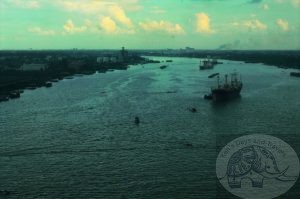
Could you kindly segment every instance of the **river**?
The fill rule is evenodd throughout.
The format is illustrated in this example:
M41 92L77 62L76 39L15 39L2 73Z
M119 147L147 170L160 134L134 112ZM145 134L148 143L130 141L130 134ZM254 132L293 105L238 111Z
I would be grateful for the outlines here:
M157 60L173 59L171 63L151 64L131 66L128 70L116 71L66 79L54 84L52 88L39 88L35 90L25 90L20 99L12 100L0 104L0 190L10 190L9 198L156 198L215 198L217 194L217 181L215 173L215 164L218 151L216 146L227 137L255 133L264 134L281 135L290 141L293 147L300 143L300 137L290 137L300 130L300 79L288 76L292 70L263 65L223 60L223 64L218 65L212 70L198 71L199 59L181 58L151 57ZM202 97L210 91L210 87L217 82L206 77L215 72L223 73L235 71L241 74L244 86L239 99L223 104L216 105ZM134 124L134 116L139 116L141 122L138 126ZM188 112L188 107L196 107L197 113ZM158 68L163 64L169 65L165 70Z

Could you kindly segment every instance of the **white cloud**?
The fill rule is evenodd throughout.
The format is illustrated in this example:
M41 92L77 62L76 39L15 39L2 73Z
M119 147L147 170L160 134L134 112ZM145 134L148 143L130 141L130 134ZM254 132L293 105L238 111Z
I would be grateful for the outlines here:
M48 36L52 36L56 34L54 30L49 30L43 29L39 27L32 27L27 29L29 30L27 31L34 33L39 34L37 35Z
M100 20L100 24L99 24L101 29L105 31L107 33L116 33L117 29L117 27L115 21L109 17L105 17Z
M299 8L300 6L300 0L277 0L274 2L280 3L278 4L289 3L293 6L297 8Z
M262 4L261 7L263 10L268 10L269 9L269 5L265 3L266 4Z
M107 16L99 19L98 26L96 26L105 33L108 34L133 34L135 33L135 29L132 27L126 27L118 26L117 22L115 20L108 16Z
M136 0L114 0L110 1L106 0L79 0L75 1L67 0L62 0L60 1L56 0L56 4L60 6L65 10L72 12L76 12L82 14L87 15L90 17L94 16L95 17L99 18L99 17L103 18L104 16L104 22L110 22L112 25L112 21L109 21L107 17L108 17L115 23L115 25L123 26L127 28L131 28L134 26L132 21L131 20L127 15L125 11L120 5L124 5L127 1L128 4L133 4L137 2Z
M170 22L161 20L162 21L156 21L140 22L139 24L142 29L146 31L161 31L166 32L170 34L184 34L185 32L183 28L178 24L174 24Z
M292 0L292 4L296 7L300 7L300 0Z
M263 30L267 29L267 26L263 23L260 21L256 19L252 20L248 20L243 23L244 26L252 30Z
M288 31L289 29L289 25L288 21L282 19L278 19L276 22L276 23L280 29L282 29L284 31Z
M205 13L201 12L203 13L197 13L196 16L196 31L200 33L213 33L213 31L210 26L210 20L209 16Z
M248 20L241 22L236 22L232 23L233 26L237 26L237 27L252 31L260 31L265 30L267 29L267 25L257 19L250 19L252 20Z
M83 32L87 30L87 27L85 26L76 27L73 22L73 21L69 19L63 27L64 31L64 33L78 33Z
M131 20L126 15L124 11L121 7L114 5L116 6L111 6L109 7L109 11L113 18L122 24L128 27L132 27L133 25Z

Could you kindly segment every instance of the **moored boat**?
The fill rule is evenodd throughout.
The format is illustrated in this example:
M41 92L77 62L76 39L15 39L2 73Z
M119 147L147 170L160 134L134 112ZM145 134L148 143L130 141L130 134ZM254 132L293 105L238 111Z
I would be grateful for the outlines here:
M0 102L7 101L9 100L9 96L5 94L0 94Z
M52 83L50 82L46 82L45 85L45 87L52 87Z
M19 98L20 96L20 92L18 91L11 91L9 94L9 98L12 99Z
M291 71L290 76L299 77L300 77L300 72L292 72Z
M53 79L49 81L53 82L58 82L60 80L58 79Z

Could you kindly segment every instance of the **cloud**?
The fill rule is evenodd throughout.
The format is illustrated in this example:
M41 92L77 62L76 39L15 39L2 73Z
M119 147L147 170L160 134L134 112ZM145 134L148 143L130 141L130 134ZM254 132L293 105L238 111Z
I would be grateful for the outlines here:
M73 21L69 19L63 27L64 31L64 33L70 33L70 34L83 32L87 30L87 27L85 26L76 27L73 22Z
M263 10L268 10L269 9L269 5L265 3L266 4L262 4L261 7Z
M300 7L300 0L292 0L292 5L294 5L296 7Z
M114 5L115 6L110 6L109 8L109 12L110 12L113 18L122 24L128 27L132 27L133 25L132 21L127 17L124 11L121 7Z
M41 7L40 1L34 0L6 0L6 2L10 5L12 5L16 7L27 9L37 9Z
M276 22L276 23L280 29L284 31L288 31L289 29L289 25L288 21L282 19L278 19Z
M213 33L213 32L210 26L210 19L208 15L202 12L203 13L197 13L196 16L196 31L200 33Z
M148 31L161 31L166 32L169 34L184 34L185 32L183 28L178 24L174 24L170 22L161 20L162 21L156 21L140 22L139 25L143 30Z
M116 33L117 27L115 21L109 17L105 17L101 19L99 24L101 29L105 31L107 33Z
M133 34L135 33L135 29L131 27L126 27L118 26L117 22L115 20L108 16L100 18L100 19L98 23L98 29L102 30L104 33L111 34Z
M105 0L81 0L83 1L75 0L72 1L68 0L63 0L61 1L57 1L58 4L62 6L66 10L72 12L76 12L80 14L88 15L89 17L96 18L100 18L100 22L97 20L95 27L99 27L107 32L115 32L116 28L119 32L123 32L130 31L128 29L133 29L134 25L130 18L126 14L124 9L120 5L125 2L131 3L135 3L137 0L113 0L109 1ZM118 29L118 26L125 29L121 31L120 28ZM134 30L130 30L131 32Z
M252 20L249 20L244 22L244 26L252 30L263 30L267 29L267 26L263 23L260 21L256 19Z
M266 25L262 22L257 19L250 19L252 20L248 20L241 22L236 22L232 23L233 26L237 26L237 27L246 29L252 31L260 31L265 30L267 29L267 25Z
M274 2L281 4L285 3L289 3L296 8L299 8L300 6L300 0L277 0Z
M39 27L32 27L27 29L29 30L27 31L34 33L35 33L42 36L52 36L56 34L54 30L46 30Z

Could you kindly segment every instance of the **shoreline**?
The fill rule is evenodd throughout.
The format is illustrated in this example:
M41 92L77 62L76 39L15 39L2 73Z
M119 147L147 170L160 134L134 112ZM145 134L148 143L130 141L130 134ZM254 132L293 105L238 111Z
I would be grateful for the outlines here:
M142 55L151 56L182 57L203 59L208 57L212 58L228 60L235 61L242 61L246 63L260 63L265 65L274 66L281 68L290 69L300 69L300 51L250 51L216 50L196 50L187 52L183 50L182 51L178 50L167 50L165 51L158 50L150 52L144 51Z
M76 76L90 75L96 73L96 72L101 73L105 73L109 71L116 70L126 70L131 65L144 64L151 63L155 63L158 61L148 60L144 58L138 57L138 59L125 63L111 63L101 64L97 66L93 66L89 69L72 71L74 70L56 71L47 70L43 71L4 71L0 72L0 102L7 101L11 99L20 98L22 93L26 90L33 90L42 87L52 87L52 83L60 81L64 79L71 79Z

